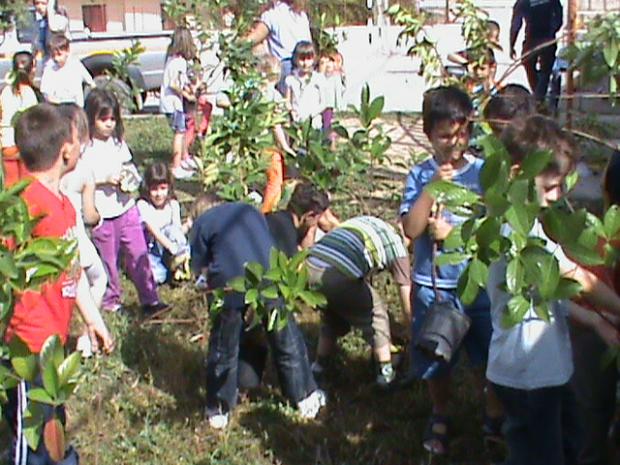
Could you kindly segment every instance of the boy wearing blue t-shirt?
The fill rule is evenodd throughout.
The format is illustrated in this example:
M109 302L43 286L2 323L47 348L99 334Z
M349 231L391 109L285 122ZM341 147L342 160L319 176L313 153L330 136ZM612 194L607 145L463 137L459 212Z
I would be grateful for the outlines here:
M449 180L481 194L479 177L483 161L466 153L471 133L472 102L467 94L455 87L439 87L426 92L423 103L423 129L433 148L433 157L413 167L408 176L400 212L405 233L414 243L414 264L412 276L413 283L411 296L413 313L412 334L414 340L421 329L427 312L436 299L432 281L433 253L433 242L438 242L437 253L442 254L441 243L455 226L467 220L436 204L435 200L424 190L425 185L437 180ZM459 277L468 263L464 262L457 265L437 267L436 287L441 299L454 304L471 318L471 326L463 342L472 365L483 368L487 360L491 331L488 296L482 291L472 305L464 306L459 300L456 289ZM428 423L423 445L429 452L440 455L446 453L448 448L448 405L450 397L450 365L429 358L422 352L414 348L412 352L413 374L418 378L426 380L433 406L433 411ZM500 439L501 409L494 396L487 396L487 406L485 418L485 433ZM480 388L485 381L480 369Z

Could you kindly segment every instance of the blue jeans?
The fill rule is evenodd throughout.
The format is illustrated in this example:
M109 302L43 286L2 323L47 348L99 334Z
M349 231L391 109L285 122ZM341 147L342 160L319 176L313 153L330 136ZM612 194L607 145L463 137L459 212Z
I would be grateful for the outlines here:
M444 301L450 301L461 311L465 312L471 319L471 325L462 343L467 353L471 366L484 366L488 358L488 353L492 330L488 296L485 291L481 290L473 304L465 307L458 297L456 289L438 289L439 294ZM460 348L449 363L428 358L422 351L412 348L411 353L412 370L416 377L422 379L430 379L445 376L458 359ZM416 338L422 327L428 310L435 301L435 294L432 288L414 284L411 294L412 309L414 318L412 325L412 341Z
M244 308L225 308L217 315L210 335L207 362L207 415L231 411L236 406L238 387L238 369L239 351L242 333L245 329L243 318ZM267 331L267 337L283 394L294 405L318 388L311 372L306 345L301 332L292 316L285 327L280 331Z
M504 407L506 416L505 435L509 450L509 455L506 465L569 465L576 464L579 447L580 437L576 413L576 406L573 394L568 384L531 390L522 390L493 384L496 393Z
M171 258L169 252L162 247L145 229L145 235L147 240L149 261L156 284L163 284L168 280L170 272L169 268L167 264ZM173 225L169 225L162 228L162 232L167 239L177 246L177 255L188 253L190 252L187 239L181 229Z

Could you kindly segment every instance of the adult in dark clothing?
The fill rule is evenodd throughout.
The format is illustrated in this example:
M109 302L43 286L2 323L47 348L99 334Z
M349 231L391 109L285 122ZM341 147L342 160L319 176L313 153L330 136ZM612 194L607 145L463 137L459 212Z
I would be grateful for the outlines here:
M525 20L525 37L522 48L522 55L526 55L530 51L547 42L554 40L558 31L561 27L563 22L563 7L559 0L517 0L513 8L510 32L510 54L512 59L516 59L515 43L523 22ZM557 49L556 43L552 43L529 55L522 60L526 72L529 85L538 101L543 101L546 95Z
M266 220L276 248L284 253L289 258L295 255L299 250L310 246L313 242L320 217L329 206L328 196L323 192L316 189L312 184L303 182L296 186L286 209L266 215ZM260 385L267 358L267 349L262 331L257 328L244 333L239 356L239 387L247 389L255 388Z
M209 209L195 220L190 237L193 270L198 274L206 269L208 289L224 288L232 278L244 275L246 263L257 262L268 268L270 252L274 244L263 215L251 206L241 203L222 203ZM226 293L222 310L216 315L210 335L207 362L207 414L210 426L220 429L227 426L230 412L236 404L238 389L238 358L241 335L244 330L244 317L246 310L243 293ZM302 416L308 418L315 417L320 407L325 404L324 394L318 390L310 369L307 351L302 335L294 319L290 318L285 328L279 331L267 331L268 342L272 349L274 361L283 393L292 404L297 406Z

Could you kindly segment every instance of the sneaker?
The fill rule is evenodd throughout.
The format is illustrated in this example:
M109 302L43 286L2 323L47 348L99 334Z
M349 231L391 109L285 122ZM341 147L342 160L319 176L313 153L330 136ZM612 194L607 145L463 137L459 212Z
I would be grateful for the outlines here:
M195 288L199 290L206 290L208 289L208 285L207 278L205 275L201 274L197 279L194 284Z
M175 179L188 179L192 177L193 177L194 173L193 171L184 169L182 166L177 167L172 169L172 173Z
M214 429L221 430L227 427L229 420L229 413L221 413L219 414L215 414L208 417L208 422L210 427Z
M199 169L199 165L195 158L196 157L191 156L190 157L184 158L181 162L181 168L182 168L187 171L194 171Z
M161 314L169 310L170 306L163 302L159 302L154 304L148 305L142 305L142 311L144 318L152 318Z
M326 405L326 395L324 391L320 389L316 389L318 390L313 391L309 396L302 400L297 404L300 416L305 419L312 419L316 418L320 409Z
M376 378L376 382L379 387L383 389L386 389L391 386L396 376L396 373L391 363L383 363L379 368L378 373Z

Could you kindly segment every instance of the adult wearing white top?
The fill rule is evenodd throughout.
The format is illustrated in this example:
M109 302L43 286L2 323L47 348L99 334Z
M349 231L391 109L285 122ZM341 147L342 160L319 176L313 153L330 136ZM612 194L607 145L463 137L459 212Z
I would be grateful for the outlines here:
M259 44L266 40L269 53L280 61L282 67L281 80L278 86L282 93L284 80L291 72L293 51L297 43L301 41L312 41L308 16L304 9L306 0L274 0L272 6L261 14L248 37L254 44Z

